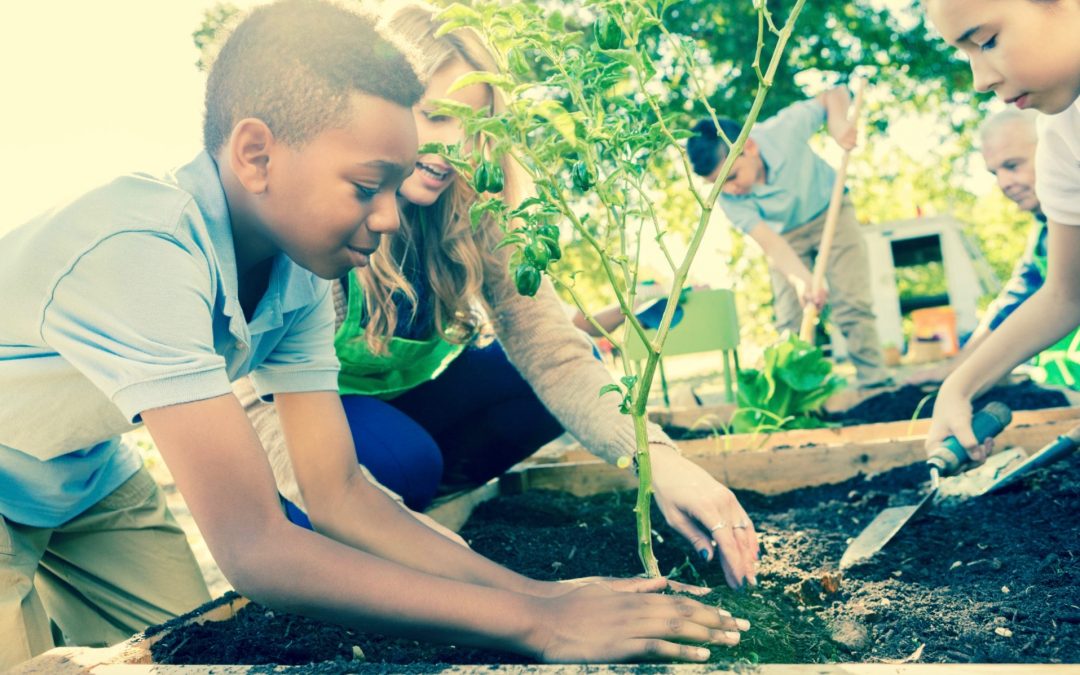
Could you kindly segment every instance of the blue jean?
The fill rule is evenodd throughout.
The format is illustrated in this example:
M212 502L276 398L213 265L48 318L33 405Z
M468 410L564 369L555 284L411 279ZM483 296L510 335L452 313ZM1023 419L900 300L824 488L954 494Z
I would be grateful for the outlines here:
M342 395L342 402L352 432L358 459L382 484L401 495L409 507L418 511L428 506L441 489L450 490L478 485L503 472L561 434L563 430L507 358L499 343L482 348L465 350L438 377L388 401L361 395ZM291 521L309 527L305 514L289 502L285 506Z

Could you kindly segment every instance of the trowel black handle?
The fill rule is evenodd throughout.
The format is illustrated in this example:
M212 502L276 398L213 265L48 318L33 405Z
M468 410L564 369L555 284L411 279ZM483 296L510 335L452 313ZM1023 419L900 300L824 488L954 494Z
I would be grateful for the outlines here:
M999 402L991 402L973 416L972 421L972 430L979 443L999 434L1011 422L1012 416L1011 410L1005 405ZM931 451L927 463L942 474L948 474L955 473L969 458L965 450L954 436L950 436Z

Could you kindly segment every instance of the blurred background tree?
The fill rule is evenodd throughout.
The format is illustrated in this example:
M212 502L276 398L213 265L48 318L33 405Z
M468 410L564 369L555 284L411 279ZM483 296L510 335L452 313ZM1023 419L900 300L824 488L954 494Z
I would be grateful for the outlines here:
M974 130L984 115L989 96L973 94L969 69L933 32L913 0L873 0L856 4L842 0L823 0L806 4L762 112L763 120L790 104L844 82L855 69L869 80L863 123L863 143L852 156L847 182L861 221L875 223L914 217L918 214L950 213L963 222L1000 278L1006 278L1022 251L1031 220L995 189L988 189L982 164L974 145ZM678 62L676 47L688 52L708 78L697 85L705 87L718 114L740 120L746 117L757 77L745 64L757 48L757 14L751 0L678 0L665 15L666 32L656 28L647 35L667 89L660 93L667 111L685 112L687 123L705 115L703 107L690 105L693 82ZM767 268L758 248L728 227L722 214L718 214L691 276L693 281L737 290L744 344L762 346L775 341ZM657 196L655 204L667 224L668 244L674 251L692 227L696 205L689 195L674 189ZM208 11L192 37L201 54L197 67L205 69L212 59L221 36L240 11L232 4L223 2ZM613 302L599 270L582 265L575 277L575 289L588 306L599 308ZM568 30L587 27L593 19L575 1L543 0L543 4L564 15ZM825 137L816 139L818 149L828 160L840 157L835 144ZM580 241L564 244L565 261L583 260ZM667 268L656 250L655 279L664 283ZM767 0L767 7L782 17L786 6L778 0ZM652 170L675 174L675 167L660 164ZM912 285L934 283L930 278L906 280ZM677 35L694 36L676 45ZM535 64L526 54L517 63ZM764 52L771 51L770 36Z

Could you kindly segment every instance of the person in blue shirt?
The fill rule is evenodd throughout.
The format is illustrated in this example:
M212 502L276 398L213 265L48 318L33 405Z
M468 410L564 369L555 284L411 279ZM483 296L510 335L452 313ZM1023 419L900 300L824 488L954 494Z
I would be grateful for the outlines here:
M418 142L412 107L424 91L404 51L376 30L374 19L319 0L285 0L254 9L225 42L208 75L203 153L171 175L127 175L27 222L0 239L0 509L0 671L53 646L53 623L69 643L107 645L200 604L208 595L189 547L134 450L120 443L119 435L145 422L224 575L239 592L268 605L366 630L521 652L545 661L706 660L705 644L733 644L746 624L690 598L641 593L666 587L666 579L537 582L494 564L425 525L363 477L338 393L329 282L368 262L383 236L399 229L397 191L417 161ZM260 396L273 399L315 532L290 524L282 511L266 454L229 383L250 373Z
M836 174L833 168L811 149L807 141L826 123L830 134L846 151L854 147L858 138L855 125L846 118L851 101L846 88L836 87L812 99L794 103L773 117L754 126L740 156L735 159L720 196L720 205L734 227L753 238L761 247L769 263L774 297L774 310L778 330L799 332L804 306L831 304L831 318L844 336L860 387L870 388L891 383L884 364L873 313L867 249L851 200L845 195L835 232L824 289L811 289L813 267ZM695 173L714 183L730 148L723 136L734 142L742 127L726 117L718 120L722 136L711 119L700 120L686 144Z
M1001 191L1021 209L1032 214L1035 219L1024 252L1001 291L986 309L982 320L955 358L948 362L914 373L907 381L913 384L941 382L974 353L1003 322L1045 283L1047 266L1047 222L1035 190L1035 158L1038 141L1035 112L1008 108L986 119L980 127L981 152L988 171L994 175ZM1038 377L1042 382L1080 388L1080 345L1077 331L1073 331L1055 345L1039 354L1033 362Z

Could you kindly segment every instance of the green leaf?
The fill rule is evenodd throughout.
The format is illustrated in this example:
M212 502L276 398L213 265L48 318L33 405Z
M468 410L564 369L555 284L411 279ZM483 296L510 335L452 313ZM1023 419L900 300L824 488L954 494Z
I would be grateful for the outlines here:
M430 142L422 145L418 150L418 155L431 154L436 154L441 156L451 164L457 172L467 174L472 172L472 165L465 160L460 158L460 146L456 144L449 146L445 144L436 142Z
M577 126L574 118L559 102L552 100L543 100L533 105L531 109L532 114L547 120L558 133L575 148L580 145L580 140L577 135Z
M605 385L601 388L599 393L599 397L601 397L608 393L613 392L621 392L621 389L619 385L614 383Z
M481 27L483 22L482 16L475 10L458 2L445 8L436 15L436 22L441 24L434 34L438 38L462 27Z
M461 119L469 119L477 115L476 111L469 105L452 99L436 99L430 102L432 109L432 113L436 115L446 115Z
M463 75L453 82L447 90L447 94L453 93L459 90L475 84L486 84L500 89L504 91L509 91L513 89L515 85L514 81L507 76L486 71L473 71Z
M495 251L512 245L525 243L525 239L517 234L513 235L508 235L501 240L494 248Z

